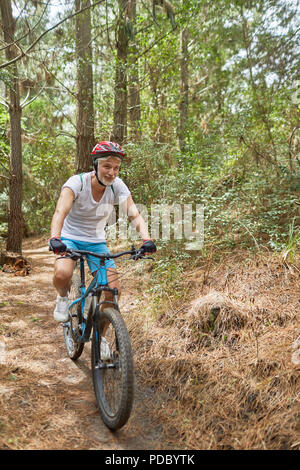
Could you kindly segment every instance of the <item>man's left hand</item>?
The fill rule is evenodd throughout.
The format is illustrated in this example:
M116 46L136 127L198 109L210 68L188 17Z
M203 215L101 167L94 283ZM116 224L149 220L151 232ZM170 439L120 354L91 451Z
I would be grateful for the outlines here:
M143 246L142 244L141 249L143 249L145 253L155 253L157 250L157 248L155 244L152 240L143 240Z

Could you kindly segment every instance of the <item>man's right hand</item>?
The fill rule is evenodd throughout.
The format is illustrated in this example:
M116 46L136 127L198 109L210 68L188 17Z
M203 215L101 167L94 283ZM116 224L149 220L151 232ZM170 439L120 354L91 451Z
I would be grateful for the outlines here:
M54 252L56 254L61 253L66 251L67 247L61 240L60 238L55 238L55 237L50 239L49 244L50 250Z

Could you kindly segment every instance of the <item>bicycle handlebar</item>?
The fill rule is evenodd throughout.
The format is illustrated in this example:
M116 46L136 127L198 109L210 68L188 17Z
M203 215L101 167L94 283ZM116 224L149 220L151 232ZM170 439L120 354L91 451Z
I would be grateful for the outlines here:
M110 259L114 259L125 255L131 255L131 259L137 260L142 258L145 259L154 259L150 257L144 257L145 251L141 248L137 250L134 246L132 246L132 250L128 251L125 251L114 254L107 253L99 254L92 252L84 250L75 250L69 249L67 248L65 252L70 254L71 256L70 257L74 259L75 258L77 259L82 257L88 255L104 260Z

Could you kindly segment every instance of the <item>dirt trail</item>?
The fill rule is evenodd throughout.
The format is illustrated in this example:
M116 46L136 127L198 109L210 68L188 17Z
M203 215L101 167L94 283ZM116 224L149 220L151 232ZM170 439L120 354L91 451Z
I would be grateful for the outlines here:
M97 409L92 383L90 368L90 343L86 344L83 354L75 363L66 356L61 326L53 320L53 307L56 295L52 286L53 254L49 253L46 243L41 244L41 239L25 243L23 254L31 263L30 276L20 277L0 272L0 280L2 287L0 293L0 404L2 412L0 418L0 449L83 449L124 450L143 449L147 450L168 449L168 445L163 436L160 424L151 417L151 403L155 398L152 390L143 388L137 378L135 400L132 415L125 427L115 433L110 432L102 422ZM126 289L126 280L120 304L126 318L132 302Z

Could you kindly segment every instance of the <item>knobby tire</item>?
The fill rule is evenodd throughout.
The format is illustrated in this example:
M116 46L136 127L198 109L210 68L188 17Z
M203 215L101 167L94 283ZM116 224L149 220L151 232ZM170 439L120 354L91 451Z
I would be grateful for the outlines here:
M99 321L97 327L93 327L91 359L93 383L97 403L101 417L106 426L112 430L120 429L128 421L132 408L134 392L134 366L130 338L124 321L120 313L116 310L112 308L106 308L101 312ZM110 359L101 361L101 342L102 334L109 343L111 355ZM96 357L100 357L100 361L97 363Z

